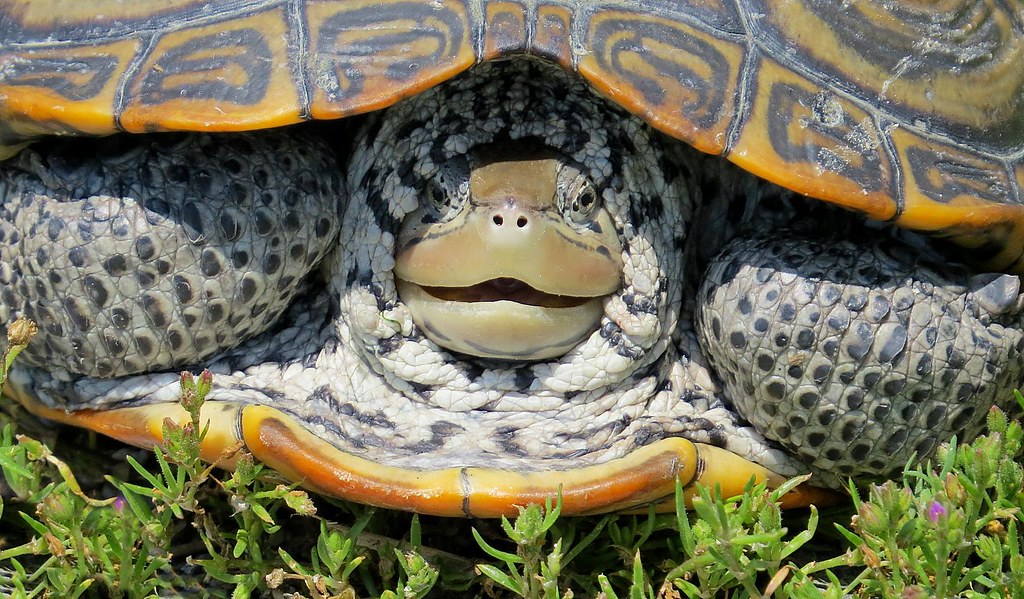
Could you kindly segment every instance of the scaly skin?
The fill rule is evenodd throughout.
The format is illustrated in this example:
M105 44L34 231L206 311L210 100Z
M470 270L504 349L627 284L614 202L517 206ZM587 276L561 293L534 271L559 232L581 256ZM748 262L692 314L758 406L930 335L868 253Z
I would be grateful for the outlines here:
M698 297L701 341L737 410L768 437L802 458L821 479L841 486L846 478L895 478L911 458L931 455L939 442L952 438L971 439L982 431L990 405L1017 413L1012 391L1022 384L1022 303L1019 278L1009 274L972 274L961 265L933 263L928 256L888 239L865 235L858 244L792 230L776 230L733 241L711 264Z

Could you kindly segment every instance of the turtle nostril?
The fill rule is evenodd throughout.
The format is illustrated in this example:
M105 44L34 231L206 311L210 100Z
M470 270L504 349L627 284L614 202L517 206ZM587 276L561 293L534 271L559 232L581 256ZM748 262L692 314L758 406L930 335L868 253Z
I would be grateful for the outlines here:
M527 229L530 225L530 216L522 211L513 208L511 209L496 210L490 217L492 223L496 230L503 230L506 222L511 228L514 222L516 228L523 230Z

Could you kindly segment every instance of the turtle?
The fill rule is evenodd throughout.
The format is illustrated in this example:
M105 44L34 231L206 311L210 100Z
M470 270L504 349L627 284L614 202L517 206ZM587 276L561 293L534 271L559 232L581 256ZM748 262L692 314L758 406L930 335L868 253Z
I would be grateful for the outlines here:
M501 0L373 0L59 4L2 0L0 12L0 321L29 317L40 331L12 371L5 392L39 415L147 447L160 443L164 418L186 419L178 400L179 371L209 368L215 379L201 416L209 425L202 456L218 463L237 445L313 491L379 506L449 516L493 517L559 494L563 514L671 507L677 483L690 498L699 482L736 494L751 478L777 485L796 475L812 477L782 497L787 506L826 501L849 480L889 478L911 460L925 460L944 439L976 436L993 404L1010 410L1024 371L1024 312L1019 279L1024 257L1024 16L996 0L926 3L724 0L716 2Z

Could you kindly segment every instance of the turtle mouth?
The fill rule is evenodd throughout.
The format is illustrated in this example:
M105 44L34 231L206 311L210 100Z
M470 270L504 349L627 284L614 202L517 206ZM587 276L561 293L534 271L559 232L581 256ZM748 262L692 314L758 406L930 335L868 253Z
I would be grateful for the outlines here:
M395 282L399 298L407 306L413 321L427 337L446 349L477 357L517 360L547 359L562 355L595 331L604 312L604 297L578 297L552 294L540 291L519 279L500 277L467 286L428 286L412 283L396 277Z
M541 291L518 279L506 277L500 277L466 287L420 286L423 291L440 300L469 303L507 301L525 305L547 308L571 308L581 306L595 298L551 294Z

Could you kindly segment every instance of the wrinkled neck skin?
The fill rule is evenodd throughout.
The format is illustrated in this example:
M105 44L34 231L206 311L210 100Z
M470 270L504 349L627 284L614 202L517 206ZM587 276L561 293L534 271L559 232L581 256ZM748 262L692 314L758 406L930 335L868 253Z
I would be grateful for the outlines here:
M497 77L483 68L461 85L439 88L392 109L363 133L374 140L356 144L371 149L355 156L348 173L351 196L343 223L364 223L358 227L343 227L341 246L332 263L334 291L347 318L338 320L338 337L354 351L339 353L344 369L363 370L361 391L391 414L410 406L444 429L444 434L408 430L410 445L417 442L440 451L459 451L461 463L520 466L538 456L600 461L669 434L683 434L704 442L758 445L751 430L741 432L715 394L715 386L705 370L689 321L680 326L684 280L695 275L687 271L682 250L696 202L683 176L693 165L666 154L661 141L640 121L614 109L560 72L537 73L528 62L525 69L510 69ZM622 247L622 286L606 298L596 329L585 339L555 358L532 361L487 360L450 352L422 334L396 289L392 258L402 222L421 205L422 191L449 163L476 147L529 141L582 166L600 193ZM450 268L458 271L460 257L455 255ZM543 79L552 85L530 85ZM666 180L665 172L681 174Z

